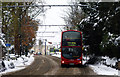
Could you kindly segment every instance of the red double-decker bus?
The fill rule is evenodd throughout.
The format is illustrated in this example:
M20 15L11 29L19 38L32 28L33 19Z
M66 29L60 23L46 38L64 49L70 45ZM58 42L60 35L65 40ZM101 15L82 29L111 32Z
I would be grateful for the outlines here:
M82 65L82 33L80 31L70 30L66 30L68 31L64 31L62 32L61 45L61 66L68 65Z

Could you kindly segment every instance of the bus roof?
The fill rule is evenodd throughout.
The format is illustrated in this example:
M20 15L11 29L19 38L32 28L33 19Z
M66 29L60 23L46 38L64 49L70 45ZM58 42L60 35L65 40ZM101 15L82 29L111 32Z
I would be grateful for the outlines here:
M62 31L62 34L64 32L73 31L83 33L81 31L73 30L65 30L67 31Z

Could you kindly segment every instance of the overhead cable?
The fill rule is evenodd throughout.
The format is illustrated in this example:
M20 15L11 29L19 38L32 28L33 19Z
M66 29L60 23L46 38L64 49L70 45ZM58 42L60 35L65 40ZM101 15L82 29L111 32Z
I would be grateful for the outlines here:
M6 8L19 7L69 7L78 6L83 7L87 7L87 5L75 4L77 5L23 5L15 6L17 5L11 6L2 6L2 8L8 7Z

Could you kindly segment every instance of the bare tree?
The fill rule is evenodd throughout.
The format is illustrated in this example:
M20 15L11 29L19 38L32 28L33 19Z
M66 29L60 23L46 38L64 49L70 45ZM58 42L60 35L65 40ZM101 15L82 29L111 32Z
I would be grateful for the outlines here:
M85 15L81 8L82 7L76 6L71 6L71 7L66 10L68 11L64 11L67 13L63 16L65 17L62 17L66 23L68 25L72 25L72 27L64 27L67 29L77 29L77 25L80 25L78 24L82 21L81 20L85 18ZM77 2L72 3L75 5L77 5Z

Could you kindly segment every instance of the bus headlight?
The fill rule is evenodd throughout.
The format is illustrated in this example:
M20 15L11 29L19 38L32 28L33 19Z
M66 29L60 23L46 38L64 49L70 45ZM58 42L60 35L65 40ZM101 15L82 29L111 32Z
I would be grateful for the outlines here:
M65 63L63 60L62 63Z
M81 61L78 62L81 63Z

